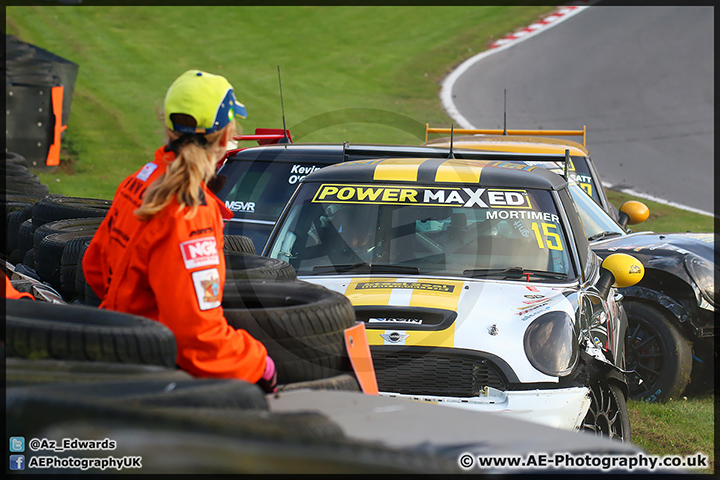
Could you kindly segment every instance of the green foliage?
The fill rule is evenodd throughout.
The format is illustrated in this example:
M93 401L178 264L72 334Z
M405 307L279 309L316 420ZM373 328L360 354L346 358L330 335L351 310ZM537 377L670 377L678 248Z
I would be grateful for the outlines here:
M335 6L331 7L259 6L226 7L92 6L71 7L51 5L6 8L6 31L24 41L43 48L80 65L64 143L74 147L62 153L62 168L38 174L53 193L111 199L117 184L129 173L140 167L164 141L162 124L158 118L166 88L183 70L197 68L224 75L235 85L237 97L247 105L248 119L241 122L244 131L252 133L256 127L282 127L277 71L280 65L287 124L297 142L366 142L420 144L423 140L425 123L450 124L438 98L441 81L454 65L486 48L492 40L553 10L553 6L527 7L471 6Z
M635 200L640 201L649 207L650 213L649 219L643 223L629 226L633 231L652 231L658 233L681 233L686 232L703 233L714 232L714 218L706 215L699 214L660 203L635 197L622 192L607 190L607 195L610 202L618 208L625 202L629 200Z
M695 470L694 473L714 473L714 396L710 395L701 397L681 399L664 403L648 403L637 401L628 401L630 415L633 443L641 447L648 453L654 455L675 455L686 456L701 452L709 457L710 468L702 471Z

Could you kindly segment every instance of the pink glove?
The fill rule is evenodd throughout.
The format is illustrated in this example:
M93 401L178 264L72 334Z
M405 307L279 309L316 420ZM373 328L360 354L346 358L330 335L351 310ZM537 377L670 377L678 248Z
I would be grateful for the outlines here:
M277 374L274 362L270 356L266 356L266 365L264 373L260 380L256 383L267 393L275 393L277 390L276 386L277 384Z

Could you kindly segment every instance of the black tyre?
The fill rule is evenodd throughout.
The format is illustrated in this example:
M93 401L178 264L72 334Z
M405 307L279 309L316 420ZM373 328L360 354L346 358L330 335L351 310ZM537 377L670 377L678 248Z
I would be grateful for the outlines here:
M25 207L24 209L11 211L6 216L6 235L4 251L8 255L18 249L18 234L19 228L23 221L28 220L27 214L31 214L32 207Z
M223 299L224 312L229 324L235 328L244 329L265 345L277 368L279 384L283 384L328 378L351 370L344 343L344 329L355 325L355 314L350 301L343 295L320 286L301 281L269 281L231 281L226 283Z
M7 164L13 163L14 164L19 164L28 167L30 166L29 162L27 161L25 157L17 153L11 152L6 152L5 155L6 160L5 160Z
M176 345L174 336L170 330L159 322L138 316L81 306L65 305L17 300L6 300L6 339L7 355L21 358L72 360L160 365L173 368L176 363Z
M357 379L354 374L343 374L332 377L317 380L278 385L278 392L283 392L301 389L344 391L354 391L361 392L362 390Z
M59 291L61 287L60 282L60 274L61 262L64 244L73 235L67 235L59 237L53 237L51 241L45 243L45 238L50 235L59 234L92 235L98 228L103 219L98 217L88 217L86 218L74 218L49 222L35 227L33 235L34 257L34 267L43 281L50 283L53 288Z
M61 276L62 270L62 260L64 251L69 241L76 238L80 238L84 241L93 237L87 237L87 232L81 231L68 231L61 233L55 233L45 236L41 241L39 246L35 248L35 261L36 271L43 282L47 282L52 287L59 292L62 290ZM74 271L73 273L73 287L74 285Z
M89 244L89 242L82 245L78 256L76 269L75 272L75 288L77 296L77 300L84 305L93 306L98 307L101 303L100 299L89 284L85 280L82 264L84 254Z
M26 251L23 257L22 263L26 266L35 271L35 253L34 248L30 248L30 249Z
M85 290L87 283L85 282L84 273L82 266L82 262L85 251L90 243L80 244L77 259L75 274L75 288L76 300L84 304L85 300Z
M112 200L107 200L77 197L48 197L37 202L33 211L33 223L36 227L52 221L75 218L94 217L104 217L112 204Z
M0 173L7 177L9 176L13 176L17 177L22 176L29 177L33 177L37 178L37 176L32 173L28 167L22 164L16 163L10 163L6 164L0 164Z
M84 288L84 304L88 306L96 307L100 306L102 302L90 285L85 282L83 276Z
M5 195L3 199L3 203L5 211L6 218L11 212L20 211L32 206L32 204L26 203L28 202L7 200L7 197L10 197L10 195Z
M36 195L2 194L2 200L5 206L6 218L6 248L5 253L9 255L13 252L18 249L18 234L20 226L24 221L32 218L33 205L45 197ZM22 261L22 256L16 261L10 263L14 264ZM19 257L19 253L15 253L15 257ZM56 194L50 196L61 196Z
M26 252L34 247L34 232L35 228L32 223L32 219L27 219L22 222L18 230L17 243L18 257L22 260L24 259Z
M137 379L125 381L62 383L11 388L6 394L15 398L46 396L72 398L108 403L116 403L125 407L204 407L228 409L245 409L268 410L268 405L264 392L256 385L237 379L190 378L182 380L170 380L166 379L152 380Z
M231 251L225 251L226 269L226 278L238 280L259 279L288 279L292 280L298 278L295 269L288 263L281 260L265 257L253 254Z
M631 443L631 434L629 416L626 399L620 387L615 383L597 380L591 383L591 405L581 427L583 431L627 443Z
M79 236L68 240L63 251L61 258L60 287L60 292L63 297L71 301L79 298L79 293L76 289L76 276L78 268L78 261L81 253L90 243L92 236ZM83 289L83 299L84 297L84 287Z
M245 236L239 235L224 235L224 244L225 242L224 250L229 251L246 253L253 254L257 253L254 245L251 239Z
M51 234L74 232L80 232L85 234L94 235L103 219L100 217L80 217L48 222L41 225L37 225L33 234L33 247L37 250L45 237Z
M642 384L632 375L629 384L631 398L652 402L658 402L680 397L690 380L692 364L692 351L688 342L671 320L662 310L652 305L635 301L625 301L624 304L628 319L628 325L625 344L627 369L636 371L642 378Z
M112 382L118 381L159 380L170 381L189 380L193 378L190 374L182 370L155 365L59 360L34 360L11 357L6 358L5 375L6 387L24 386L63 383Z
M31 195L44 196L49 195L49 189L47 185L41 183L33 177L15 177L11 176L6 178L4 189L6 193L11 194Z
M685 394L697 396L709 394L714 392L716 383L714 375L717 358L717 353L713 337L698 339L693 340L693 364L689 383L685 390Z

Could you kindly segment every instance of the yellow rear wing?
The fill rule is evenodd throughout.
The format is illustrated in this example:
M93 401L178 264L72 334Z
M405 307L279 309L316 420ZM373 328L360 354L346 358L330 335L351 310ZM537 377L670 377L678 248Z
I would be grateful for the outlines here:
M430 127L426 122L426 129L425 142L427 142L429 133L444 134L472 134L499 135L513 135L536 136L578 136L582 135L583 139L582 145L586 147L586 126L581 130L528 130L510 129L506 130L500 129L478 129L440 128Z

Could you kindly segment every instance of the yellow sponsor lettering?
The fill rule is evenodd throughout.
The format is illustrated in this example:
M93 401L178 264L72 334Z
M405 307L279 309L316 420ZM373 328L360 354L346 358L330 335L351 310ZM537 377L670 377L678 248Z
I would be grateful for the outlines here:
M337 198L340 200L347 200L351 199L354 195L355 193L355 189L351 187L342 187L337 193Z
M414 190L410 189L402 189L400 193L400 202L410 202L417 203L416 197L418 192Z
M382 201L391 202L397 202L400 189L398 188L388 188L384 190L382 197Z
M323 188L320 193L318 197L319 199L323 199L327 196L336 194L338 192L338 188L337 187L329 186L323 186Z
M369 188L365 189L361 187L358 187L357 192L357 196L358 200L363 201L367 199L371 201L375 201L379 196L383 189L381 188Z

